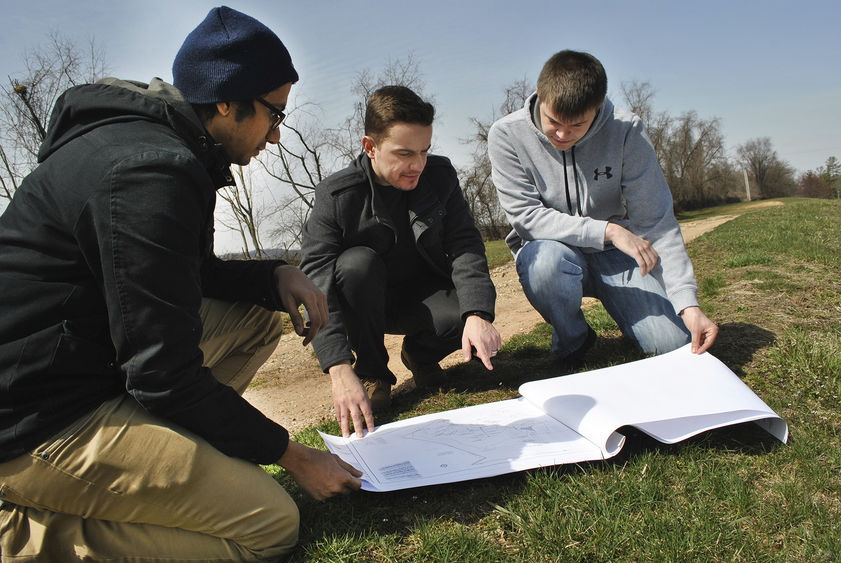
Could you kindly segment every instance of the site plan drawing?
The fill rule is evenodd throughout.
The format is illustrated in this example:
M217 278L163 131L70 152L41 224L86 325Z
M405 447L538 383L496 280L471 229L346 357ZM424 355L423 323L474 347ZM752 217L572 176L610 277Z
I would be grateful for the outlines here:
M320 433L329 450L363 472L363 490L382 492L486 477L539 467L604 459L617 455L626 440L617 430L623 426L632 426L665 443L674 443L711 429L753 420L785 444L788 436L787 424L740 380L731 370L709 353L691 354L688 345L671 353L612 367L526 383L518 388L522 397L415 417L383 425L361 438L344 438Z

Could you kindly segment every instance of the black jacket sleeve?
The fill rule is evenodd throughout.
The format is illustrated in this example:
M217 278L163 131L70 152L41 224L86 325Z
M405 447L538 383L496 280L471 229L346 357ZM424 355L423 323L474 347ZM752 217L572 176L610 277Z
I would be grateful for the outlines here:
M344 323L344 318L337 294L334 275L336 261L341 253L346 248L343 231L339 223L338 211L331 193L333 185L328 179L316 188L314 204L309 218L304 228L302 240L302 271L327 295L329 318L328 326L322 329L311 342L322 369L326 373L332 366L348 361L353 363L354 357L348 339Z
M199 345L202 329L199 311L202 295L202 260L205 223L215 194L201 165L185 153L150 150L133 154L109 169L105 189L97 191L89 202L77 231L79 236L92 238L81 245L88 249L98 248L99 256L89 262L99 262L112 339L127 391L147 410L201 436L225 454L261 463L276 462L288 445L288 431L267 418L229 387L218 382L203 364ZM232 288L244 286L231 281L242 273L233 274L233 269L211 282L219 289L230 281Z
M228 301L244 301L258 305L270 310L278 311L284 309L276 290L274 278L274 269L287 263L280 260L223 260L212 254L210 248L202 263L200 273L203 296Z

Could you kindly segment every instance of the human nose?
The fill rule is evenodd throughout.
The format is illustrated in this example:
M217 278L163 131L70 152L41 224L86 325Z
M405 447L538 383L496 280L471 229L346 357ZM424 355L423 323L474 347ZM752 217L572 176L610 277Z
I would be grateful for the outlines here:
M421 154L414 157L411 161L410 167L413 172L418 172L422 171L425 166L427 159L426 154Z
M560 127L555 130L555 134L556 138L560 141L564 141L566 139L570 137L571 133L567 128Z
M279 126L273 126L269 131L266 137L266 142L273 144L278 144L280 140Z

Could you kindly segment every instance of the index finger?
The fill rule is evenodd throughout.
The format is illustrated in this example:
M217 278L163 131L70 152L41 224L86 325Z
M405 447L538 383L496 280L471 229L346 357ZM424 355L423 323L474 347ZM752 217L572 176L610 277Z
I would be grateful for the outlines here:
M698 349L698 354L702 353L709 349L714 343L717 337L719 330L718 326L715 325L709 329L709 332L703 332L702 335L703 341Z
M319 295L312 295L313 299L308 300L304 305L307 311L309 319L309 326L308 337L310 341L316 334L327 325L328 317L326 302L326 298L321 294Z
M295 331L300 336L304 336L306 329L303 317L298 309L298 303L293 297L289 296L281 300L284 308L284 309L290 317L292 323Z
M333 454L337 461L340 466L347 471L352 475L356 477L362 476L363 472L359 470L352 465L343 460L342 458L335 454Z
M492 355L484 343L479 343L475 345L476 351L475 356L479 358L488 370L494 370L491 360Z

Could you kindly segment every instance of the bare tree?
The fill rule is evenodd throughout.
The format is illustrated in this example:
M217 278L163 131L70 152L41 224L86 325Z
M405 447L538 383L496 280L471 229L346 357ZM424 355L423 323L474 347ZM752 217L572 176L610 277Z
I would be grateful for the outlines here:
M796 190L796 185L794 179L794 171L788 164L780 160L772 146L770 138L764 137L750 140L737 147L737 152L740 162L754 179L763 197L769 198L793 195Z
M247 257L262 259L269 257L261 236L261 228L270 222L275 224L268 235L273 244L282 246L288 255L289 246L300 241L301 229L313 203L314 189L330 170L322 163L328 159L330 150L320 133L312 128L303 131L296 123L305 122L310 117L308 113L300 119L306 105L298 108L282 123L280 141L277 145L268 145L260 155L253 160L258 166L236 167L234 177L237 184L218 190L218 197L227 203L227 214L217 216L217 221L223 226L239 235L241 242L241 254ZM272 183L292 191L280 195L280 202L273 205L265 205L264 201L272 191L268 187ZM297 226L298 231L293 233L293 225Z
M686 112L675 118L664 112L655 111L653 104L655 91L649 82L622 82L620 90L628 109L638 115L643 122L673 195L675 207L679 209L692 208L737 198L735 188L736 174L726 155L720 120L716 118L702 119L693 111Z
M410 53L403 59L389 60L383 69L377 75L366 69L361 71L356 74L351 90L355 101L351 113L340 126L329 131L330 147L346 162L353 160L359 153L361 149L361 140L364 134L364 119L367 100L374 91L386 85L396 85L408 87L420 96L432 102L431 98L426 97L424 91L425 84L419 64L414 55Z
M639 116L646 128L647 133L654 147L659 160L663 153L673 121L670 115L666 112L656 112L653 103L656 91L649 82L628 81L620 83L620 91L628 109ZM660 163L662 168L663 162L661 158Z
M84 50L54 30L48 36L47 42L36 49L25 53L23 57L24 70L18 76L7 76L7 84L0 84L0 187L0 198L10 199L23 177L35 167L40 146L46 136L49 117L56 100L67 89L76 85L93 82L105 75L107 71L103 53L92 39Z
M300 258L296 249L300 248L303 230L311 210L311 205L295 195L290 194L278 205L278 213L279 217L271 234L273 240L278 241L284 252L284 259L290 262L299 262Z
M833 198L841 198L841 164L835 156L829 156L825 162L824 166L819 168L818 171L820 178L828 187Z
M489 119L483 120L475 117L471 119L475 129L474 135L467 141L473 145L472 164L460 172L463 191L477 225L485 238L496 239L504 237L510 229L508 222L498 200L497 193L491 178L491 165L487 152L488 131L495 120L522 107L527 99L534 91L534 85L524 78L514 82L504 89L504 97L502 102Z
M227 219L216 218L222 225L240 235L242 244L242 253L244 257L261 259L266 257L259 233L262 216L258 208L255 204L255 193L252 173L252 169L246 169L242 166L236 166L234 177L236 182L235 186L226 186L217 191L218 196L227 203L230 214Z
M826 183L820 175L810 170L805 173L800 177L799 184L799 194L804 197L815 198L830 198L832 194L830 187Z
M691 111L683 114L673 121L671 129L665 139L660 160L677 206L682 208L702 206L707 203L724 199L724 193L714 193L715 184L712 180L711 172L722 167L726 161L724 142L718 119L700 119L695 111Z
M628 109L640 117L646 127L650 126L654 115L653 102L656 92L649 82L639 82L635 80L622 82L620 86L620 91Z
M331 173L337 161L325 134L312 126L307 126L305 121L293 119L282 122L281 141L275 147L267 147L263 157L258 160L267 174L280 182L282 186L289 188L302 203L311 208L314 189L325 177Z

